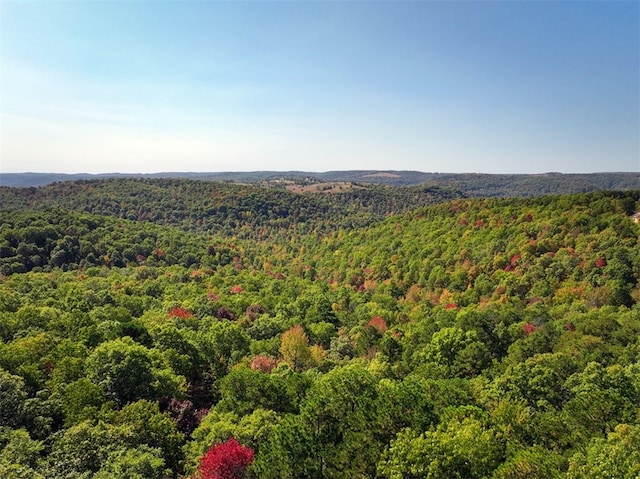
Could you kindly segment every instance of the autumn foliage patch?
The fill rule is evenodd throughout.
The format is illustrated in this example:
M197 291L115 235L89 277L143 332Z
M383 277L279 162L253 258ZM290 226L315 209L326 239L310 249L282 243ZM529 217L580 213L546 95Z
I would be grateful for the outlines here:
M225 442L211 446L205 455L202 457L196 475L191 479L240 479L244 477L246 469L253 460L254 456L253 448L242 446L235 438L231 438Z
M367 326L369 326L373 328L379 332L381 334L385 334L383 333L387 331L388 327L387 323L383 317L379 316L373 316L367 324Z
M193 313L189 310L183 307L179 306L175 306L169 310L168 315L169 317L176 318L185 319L193 317Z
M257 355L252 358L250 365L250 368L255 371L260 371L266 373L270 373L278 364L278 360L274 358L264 355Z

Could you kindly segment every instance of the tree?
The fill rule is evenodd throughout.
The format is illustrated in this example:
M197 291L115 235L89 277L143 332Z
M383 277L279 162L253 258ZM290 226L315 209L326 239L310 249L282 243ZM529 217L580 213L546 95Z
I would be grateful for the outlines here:
M360 365L350 365L342 368L337 368L318 378L310 388L301 406L299 415L289 414L284 416L272 430L265 443L261 445L253 470L257 476L266 479L348 479L356 477L374 477L376 464L382 445L377 440L376 427L376 378Z
M375 425L377 390L377 381L370 372L359 365L355 364L335 369L316 380L309 390L300 408L302 418L312 440L312 457L315 462L319 477L348 478L375 474L375 464L381 448L375 436Z
M195 477L199 479L242 479L245 475L246 469L253 460L254 456L254 452L251 448L243 446L233 437L228 440L219 444L212 445L207 452L202 458Z
M608 435L607 439L599 438L592 439L588 445L585 453L577 453L570 461L569 468L566 475L567 479L594 479L617 478L640 478L640 450L638 446L640 442L640 426L636 425L620 424L613 432Z
M165 479L171 476L171 470L166 468L164 461L159 450L143 445L135 448L123 449L114 452L109 455L104 465L93 477L93 479Z
M40 455L44 448L42 441L36 441L31 438L26 430L22 429L12 429L4 427L0 427L0 469L1 477L10 478L23 478L43 477L36 474L34 469L37 465Z
M488 477L503 459L504 445L498 434L473 416L446 420L435 430L420 434L411 428L401 431L378 465L378 473L387 479L477 479Z
M295 412L297 408L296 391L288 386L288 379L279 374L266 374L250 369L246 364L238 364L220 382L220 388L221 400L215 408L220 411L231 411L241 416L246 415L259 408L272 410L280 413Z
M310 429L300 415L284 415L268 436L267 440L261 449L252 468L258 477L266 479L306 479L319 477L318 466L314 456L314 444Z
M158 403L145 400L141 400L127 405L115 415L114 422L124 442L130 447L147 446L157 452L166 466L175 470L182 459L182 453L181 448L184 443L184 435L178 431L176 422L166 413L160 412Z
M564 384L567 377L574 372L576 367L574 358L564 353L547 353L539 354L508 367L502 375L495 380L498 390L514 399L525 399L530 406L538 410L543 410L553 407L560 410L569 398L569 393L566 389Z
M24 390L24 382L22 378L11 374L0 368L0 426L5 426L16 427L23 423L24 407L24 403L27 398L27 394Z
M467 377L475 375L488 366L491 361L490 353L485 345L478 340L478 335L475 330L465 331L456 327L445 327L434 334L431 340L422 353L423 360L427 363L433 363L442 368L448 377Z
M51 451L44 466L48 478L70 478L91 477L90 473L97 472L105 463L109 454L122 448L123 439L119 431L104 422L99 422L95 424L90 421L85 421L49 436L51 444Z
M210 324L209 329L205 334L200 335L195 339L200 342L203 354L210 363L216 378L221 378L228 373L229 369L243 358L249 354L250 340L249 336L236 322L226 321L217 321Z
M633 422L637 415L637 405L640 401L640 392L635 385L639 376L638 371L634 366L623 367L617 364L607 367L595 362L591 362L581 371L570 376L564 386L571 391L574 395L567 403L564 408L570 423L574 424L576 428L588 432L589 436L600 434L604 436L613 430L617 424L622 423Z
M381 380L377 386L377 403L376 422L383 442L388 443L402 429L409 427L421 432L425 430L437 420L432 403L427 392L429 388L429 382L413 377L409 377L401 381L394 381L387 379Z
M301 325L296 325L283 333L281 339L280 352L284 360L296 371L300 371L312 364L312 357L308 342L308 338Z
M87 359L86 368L88 379L102 388L107 398L114 401L118 407L122 407L128 403L141 399L156 399L158 395L177 396L181 394L183 376L178 376L169 368L155 368L153 351L135 342L129 336L100 344Z
M65 385L60 395L61 401L61 408L64 414L66 426L77 424L87 419L92 419L96 417L101 407L105 402L105 394L101 387L93 383L86 378L82 378L69 384Z
M518 450L515 455L498 467L490 478L493 479L535 479L539 478L552 479L562 477L560 472L565 464L566 460L561 456L540 446L534 446L530 448Z
M120 407L132 401L139 399L150 399L155 396L154 385L155 378L153 372L151 357L147 348L136 343L130 338L122 338L100 344L87 359L86 369L88 378L97 385L101 386L107 397L113 400Z

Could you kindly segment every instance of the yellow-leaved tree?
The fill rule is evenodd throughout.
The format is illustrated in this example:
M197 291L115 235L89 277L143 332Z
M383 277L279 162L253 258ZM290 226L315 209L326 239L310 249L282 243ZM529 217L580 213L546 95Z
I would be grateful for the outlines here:
M281 338L280 351L283 359L291 366L294 371L301 371L308 367L313 363L313 359L308 338L302 326L296 325L283 333Z

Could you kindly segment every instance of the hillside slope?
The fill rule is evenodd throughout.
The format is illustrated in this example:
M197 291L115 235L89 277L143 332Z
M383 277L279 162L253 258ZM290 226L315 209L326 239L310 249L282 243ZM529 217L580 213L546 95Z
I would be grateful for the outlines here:
M145 179L113 178L109 179L58 183L36 188L14 188L0 187L0 204L4 210L21 211L48 209L52 207L174 226L193 231L203 231L246 238L255 238L276 233L282 229L302 232L325 231L341 227L355 227L366 226L389 215L458 197L460 193L453 190L434 187L418 187L396 188L369 185L328 194L297 194L281 188L266 188L258 186L180 179Z

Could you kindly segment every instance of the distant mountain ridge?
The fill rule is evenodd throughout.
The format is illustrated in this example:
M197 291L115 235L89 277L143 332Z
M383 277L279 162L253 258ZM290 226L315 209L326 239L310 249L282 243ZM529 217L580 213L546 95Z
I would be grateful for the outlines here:
M255 183L285 179L304 180L318 182L338 181L359 182L399 186L404 185L416 185L428 180L438 174L413 171L394 171L360 170L319 172L291 171L266 171L240 172L168 172L146 173L102 173L98 174L80 173L75 174L55 173L6 173L0 174L0 186L19 187L25 187L44 186L55 182L85 180L109 178L135 178L190 179L208 181L221 181Z
M468 196L483 197L539 196L546 194L562 194L609 190L625 190L640 189L640 172L612 172L581 174L548 173L538 174L492 174L470 173L432 173L416 171L374 170L348 170L323 172L287 171L220 172L162 172L146 174L107 173L101 174L19 173L8 173L0 174L0 186L13 187L36 187L58 182L109 178L172 178L245 183L276 182L280 180L290 180L316 183L329 182L340 182L363 183L392 186L404 186L421 185L454 188L463 192Z

